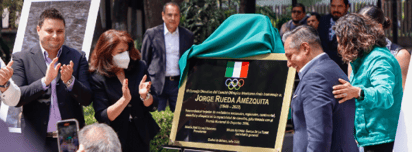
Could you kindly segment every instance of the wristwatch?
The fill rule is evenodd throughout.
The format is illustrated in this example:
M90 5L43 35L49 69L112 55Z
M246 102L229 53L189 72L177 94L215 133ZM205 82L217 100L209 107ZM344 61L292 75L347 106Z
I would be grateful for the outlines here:
M0 88L6 88L10 86L10 81L6 81L8 82L4 85L0 85Z
M65 84L67 87L71 85L73 83L74 79L73 75Z
M363 100L364 98L364 90L361 89L360 94L358 100Z
M146 100L150 99L151 96L150 93L147 93L146 98L144 100L141 95L140 98L142 101L146 101Z

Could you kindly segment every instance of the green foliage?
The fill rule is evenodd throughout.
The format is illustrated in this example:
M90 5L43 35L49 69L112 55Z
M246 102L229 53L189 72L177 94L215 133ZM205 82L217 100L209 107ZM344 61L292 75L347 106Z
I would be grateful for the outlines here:
M162 148L163 145L167 145L169 143L170 133L171 131L174 114L171 112L169 107L167 107L165 111L160 112L156 111L151 113L153 117L161 129L160 131L154 138L151 142L150 145L150 151L155 152L177 152L177 150L173 150L165 149Z
M134 45L137 50L142 51L140 50L142 46L142 41L139 37L138 39L134 40Z
M232 0L229 5L229 1L222 1L221 5L215 0L191 0L182 2L181 7L182 16L179 24L188 29L194 33L194 44L200 44L212 34L220 25L223 21L231 15L236 13L236 8L234 7L237 2L236 0ZM222 9L220 6L228 6Z
M256 12L257 14L261 14L267 16L268 16L271 21L272 25L279 30L280 30L281 26L288 21L291 20L291 11L290 13L291 7L288 7L287 10L289 10L286 14L276 17L276 15L274 11L273 11L271 7L267 6L258 6L257 4L256 8Z
M87 125L89 125L94 123L97 122L94 116L95 114L94 108L93 107L91 103L89 106L85 106L83 107L83 111L85 119L86 126Z
M21 12L23 4L23 0L3 0L1 4L0 5L1 10L1 14L3 14L4 8L9 8L10 13L9 18L10 27L13 28L17 28L17 25L15 24L16 18L16 12L20 12L19 13L21 17Z

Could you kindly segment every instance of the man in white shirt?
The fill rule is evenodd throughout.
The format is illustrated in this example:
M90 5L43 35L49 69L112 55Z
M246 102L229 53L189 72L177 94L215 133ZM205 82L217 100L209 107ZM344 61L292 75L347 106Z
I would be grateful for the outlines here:
M148 29L144 36L142 48L141 47L142 58L146 63L148 67L148 72L154 88L155 92L159 99L158 108L159 111L164 111L168 100L172 112L174 112L178 93L178 86L180 78L180 72L178 62L182 54L192 46L194 38L193 33L183 27L179 27L180 17L180 7L174 2L169 2L164 5L162 13L162 17L164 24Z

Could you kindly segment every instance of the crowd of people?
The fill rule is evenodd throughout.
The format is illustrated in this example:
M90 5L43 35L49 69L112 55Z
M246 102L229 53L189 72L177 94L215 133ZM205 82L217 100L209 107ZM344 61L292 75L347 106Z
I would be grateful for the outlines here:
M181 12L177 3L169 2L164 5L162 13L163 24L149 29L145 32L142 48L138 51L131 36L126 31L108 30L100 36L88 62L84 52L75 50L63 44L65 40L65 19L59 11L53 8L44 10L39 17L37 28L39 43L28 50L24 50L13 54L12 61L6 65L2 62L0 72L0 91L2 102L10 106L22 107L26 126L22 130L25 139L33 139L28 147L34 151L58 151L56 121L72 118L78 119L81 130L79 134L80 147L78 151L150 151L150 142L160 129L150 114L153 110L164 111L168 101L171 111L175 110L180 77L179 60L181 55L193 45L193 33L179 25ZM346 151L351 152L358 151L358 147L363 147L365 152L392 151L396 132L405 81L410 59L411 52L391 42L384 34L384 30L390 27L390 20L384 16L383 11L375 6L366 6L356 13L348 14L349 4L348 0L331 0L330 14L322 16L315 12L307 14L304 5L298 3L292 7L292 19L284 24L279 31L282 38L289 67L293 67L297 70L300 81L294 93L291 104L294 129L294 151ZM82 107L90 105L92 100L96 119L100 124L85 125Z

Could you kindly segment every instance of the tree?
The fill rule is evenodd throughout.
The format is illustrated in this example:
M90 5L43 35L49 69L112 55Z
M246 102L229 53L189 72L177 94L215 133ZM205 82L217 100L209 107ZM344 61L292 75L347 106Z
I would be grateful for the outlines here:
M128 7L130 3L130 0L114 0L113 3L113 23L112 27L115 29L119 30L123 30L127 31L128 30L127 23Z
M144 0L144 5L145 23L146 24L145 26L146 28L150 28L158 25L162 23L163 23L161 16L161 13L163 8L163 4L164 4L170 1L171 0Z

